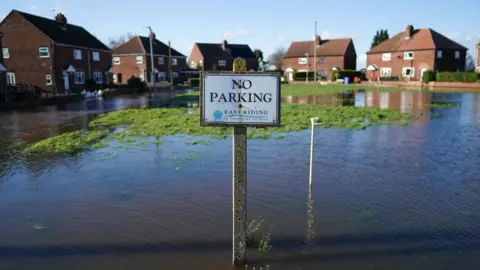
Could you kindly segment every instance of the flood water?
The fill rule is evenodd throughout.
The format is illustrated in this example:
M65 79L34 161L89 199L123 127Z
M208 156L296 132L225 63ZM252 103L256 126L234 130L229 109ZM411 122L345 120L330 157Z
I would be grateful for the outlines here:
M288 134L284 139L252 140L248 141L248 219L263 219L266 231L271 226L271 249L267 254L251 250L249 269L378 269L480 269L480 94L417 93L407 92L382 93L366 91L301 98L285 98L284 102L347 106L361 106L397 109L406 112L425 112L409 126L376 126L360 131L336 129L317 129L312 193L308 191L309 130ZM165 104L167 96L159 98L141 97L122 97L100 101L85 101L77 104L0 113L0 133L3 150L0 155L0 269L209 269L231 269L231 173L231 140L215 141L210 145L185 145L193 139L186 136L166 137L161 145L150 144L121 149L114 143L107 148L90 151L67 157L40 156L22 157L6 146L9 142L20 141L33 142L64 132L87 127L89 121L102 112L130 108L157 107ZM432 102L453 102L458 108L429 108ZM196 158L184 159L194 152Z

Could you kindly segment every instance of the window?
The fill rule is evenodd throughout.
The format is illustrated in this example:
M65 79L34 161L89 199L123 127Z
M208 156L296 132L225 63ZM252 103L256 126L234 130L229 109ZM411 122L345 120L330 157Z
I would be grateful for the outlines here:
M219 66L226 66L226 60L219 60L218 63Z
M414 68L408 67L404 67L402 70L402 76L405 77L409 77L411 78L415 76L415 73Z
M391 53L386 53L382 54L382 61L390 61L391 59Z
M164 65L164 57L158 57L158 64L160 65Z
M74 52L74 58L77 60L81 60L82 58L82 51L77 49L75 49Z
M10 58L9 49L7 48L3 48L3 57L4 59L8 59Z
M178 78L179 77L179 73L177 72L173 72L172 75L173 78Z
M113 63L116 65L119 65L120 63L120 57L114 57L113 59Z
M460 51L455 51L455 59L460 59Z
M439 50L437 52L437 58L439 58L439 59L443 57L443 51Z
M14 85L16 84L15 75L15 74L11 72L7 72L9 73L6 73L7 81L7 85Z
M94 81L98 84L102 84L103 83L103 79L102 74L101 72L95 72L93 73L93 77Z
M299 64L307 64L307 58L299 58L298 61Z
M46 74L46 78L45 76L46 80L46 85L52 85L52 79L50 74Z
M199 63L201 65L203 65L203 60L200 60Z
M391 68L382 68L380 71L380 77L391 77Z
M92 53L93 61L100 61L100 56L99 52L94 52Z
M156 75L158 76L158 80L161 81L165 81L166 75L166 73L164 72L160 72Z
M138 64L142 64L143 62L143 56L137 56L136 59L136 63Z
M47 47L41 47L38 49L39 57L40 58L49 58L49 48Z
M176 58L172 58L172 65L177 65L177 59Z
M412 52L404 52L404 60L413 60L414 58L414 53Z
M326 58L325 57L321 57L320 59L320 63L322 63L322 64L326 62Z
M75 72L75 84L84 84L85 80L85 77L84 72Z
M196 68L197 66L196 62L195 61L191 61L191 68Z

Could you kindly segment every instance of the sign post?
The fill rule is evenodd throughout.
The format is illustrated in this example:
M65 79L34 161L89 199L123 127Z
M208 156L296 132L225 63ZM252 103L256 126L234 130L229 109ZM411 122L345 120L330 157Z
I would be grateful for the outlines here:
M201 83L200 122L202 126L233 126L232 142L233 152L232 158L233 172L232 182L233 223L233 265L245 265L247 257L246 239L247 235L247 210L246 206L247 190L246 168L247 158L247 127L264 127L280 125L280 78L278 74L268 73L246 73L246 63L244 59L236 58L233 65L233 73L203 73Z

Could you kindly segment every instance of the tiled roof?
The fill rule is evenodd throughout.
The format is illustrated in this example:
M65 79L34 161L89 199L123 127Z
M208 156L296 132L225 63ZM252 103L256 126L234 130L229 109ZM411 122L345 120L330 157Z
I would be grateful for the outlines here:
M140 36L136 36L118 47L114 51L113 55L126 54L150 54L150 41L149 37ZM153 43L153 48L154 54L163 55L169 56L169 49L167 45L157 39L155 39ZM172 47L171 50L172 56L181 57L187 57L174 49Z
M168 45L162 42L157 39L156 38L153 44L153 48L154 54L167 55L169 55L169 49ZM139 38L146 53L150 55L150 41L149 37L139 36ZM172 56L182 57L186 57L186 56L176 50L172 48L171 47L171 52Z
M346 53L348 48L352 42L351 38L346 39L333 39L321 40L320 46L316 48L316 52L317 56L344 56ZM304 57L307 53L312 56L315 54L313 49L314 45L314 40L310 41L302 41L292 42L292 43L283 58L291 58Z
M444 49L463 50L467 50L467 48L454 41L435 31L429 28L424 29L420 29L414 30L410 39L405 39L406 31L401 32L389 39L381 43L367 52L367 54L376 53L392 52L401 51L409 51L431 49Z
M196 43L196 44L204 58L235 58L239 57L247 59L250 58L256 58L255 54L254 54L249 45L243 44L227 44L226 50L223 49L222 44L218 43Z
M94 49L107 50L111 50L95 37L82 27L80 26L69 24L63 25L58 23L54 20L30 14L16 10L11 11L13 12L17 12L41 31L51 39L56 42L75 46L84 47Z

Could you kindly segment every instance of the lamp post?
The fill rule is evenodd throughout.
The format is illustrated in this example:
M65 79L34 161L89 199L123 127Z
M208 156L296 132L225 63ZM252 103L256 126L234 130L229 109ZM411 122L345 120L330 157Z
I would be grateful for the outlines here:
M317 21L315 21L315 34L313 42L314 58L314 69L313 67L314 73L314 82L316 85L317 79L317 61L316 57L317 43Z
M149 36L150 44L150 48L151 66L151 79L153 90L153 91L156 95L156 84L155 75L154 61L153 44L153 40L155 37L155 36L151 28L149 26L145 28L148 28L150 32Z
M308 60L309 62L308 57L308 53L304 54L306 55L306 66L307 64L306 73L306 83L308 83L308 79L309 65Z

